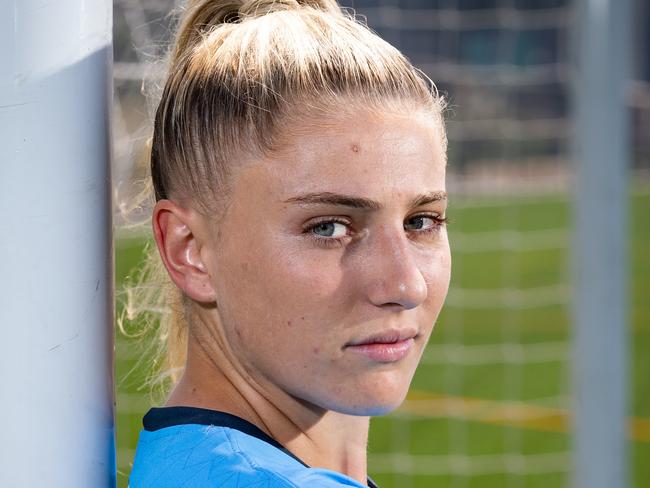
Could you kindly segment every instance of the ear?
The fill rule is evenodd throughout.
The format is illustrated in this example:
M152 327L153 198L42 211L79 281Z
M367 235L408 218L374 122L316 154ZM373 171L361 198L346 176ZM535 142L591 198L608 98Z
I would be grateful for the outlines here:
M184 208L170 200L161 200L156 203L153 211L152 222L154 236L162 260L172 281L189 297L198 302L216 302L216 295L210 280L210 276L207 268L201 257L201 250L206 243L201 241L199 237L207 234L202 226L203 222L194 210Z

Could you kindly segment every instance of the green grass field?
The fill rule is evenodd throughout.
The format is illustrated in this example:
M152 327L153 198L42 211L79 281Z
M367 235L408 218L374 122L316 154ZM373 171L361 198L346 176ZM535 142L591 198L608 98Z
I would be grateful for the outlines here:
M373 419L371 429L369 471L382 488L436 487L566 487L569 481L571 438L567 431L566 411L570 403L569 257L570 219L567 197L552 195L543 197L475 199L471 201L451 201L449 216L452 221L449 229L454 261L452 289L403 409L387 417ZM646 487L650 476L650 300L650 189L636 189L631 199L631 325L629 330L630 348L630 452L632 487ZM142 419L152 400L143 388L144 372L137 370L126 376L138 359L137 344L118 335L116 343L118 486L125 487ZM143 241L125 239L116 243L116 279L119 295L120 283L141 258ZM609 231L603 221L603 233Z

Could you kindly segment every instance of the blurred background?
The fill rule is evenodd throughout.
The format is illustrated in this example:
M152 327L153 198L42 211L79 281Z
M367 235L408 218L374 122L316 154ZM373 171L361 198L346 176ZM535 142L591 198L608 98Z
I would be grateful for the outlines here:
M403 408L389 416L372 419L369 472L382 487L504 487L567 486L570 481L572 439L569 432L571 345L571 288L569 244L573 228L571 206L575 171L569 159L572 141L572 39L577 21L569 0L344 0L340 4L354 9L378 34L397 47L431 77L448 100L450 235L454 264L450 294ZM144 143L151 133L151 109L142 89L155 84L163 71L159 62L168 45L175 20L173 0L114 0L115 95L114 106L115 165L114 174L117 209L116 273L118 314L123 302L122 282L135 274L149 236L148 226L132 226L132 201L147 171ZM650 309L650 166L650 3L636 0L632 17L633 75L626 88L631 132L632 175L629 195L630 223L629 433L631 486L646 487L650 476ZM147 360L142 363L142 340L116 332L118 486L126 487L143 414L161 401L144 386ZM134 213L146 221L146 208Z

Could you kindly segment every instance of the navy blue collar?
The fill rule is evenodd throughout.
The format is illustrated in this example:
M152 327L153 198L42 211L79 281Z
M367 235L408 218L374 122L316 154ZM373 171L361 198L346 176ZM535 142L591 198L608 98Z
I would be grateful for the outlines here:
M309 466L274 439L253 424L237 416L225 412L195 407L179 406L171 407L155 407L150 409L143 418L144 429L148 431L154 431L173 426L189 424L208 425L226 427L234 429L257 438L280 450L300 463L304 466L309 468ZM374 481L368 476L368 488L379 488Z

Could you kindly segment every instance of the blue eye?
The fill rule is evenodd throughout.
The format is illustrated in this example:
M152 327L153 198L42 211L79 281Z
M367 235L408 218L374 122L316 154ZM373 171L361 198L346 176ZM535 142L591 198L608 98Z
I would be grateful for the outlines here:
M340 247L352 239L355 233L350 222L346 220L339 221L334 217L317 221L307 225L303 228L303 232L320 246L329 248L334 247ZM415 215L405 220L403 225L404 229L414 237L424 237L437 235L447 222L447 219L436 214L425 214L423 215Z
M421 230L427 228L431 228L435 223L433 219L429 217L421 216L410 218L404 226L406 230Z
M322 222L317 224L310 229L315 234L322 237L330 237L334 238L341 237L347 235L347 229L345 225L341 223L329 221L330 222Z
M446 221L446 219L441 217L435 216L419 215L421 216L415 216L407 220L404 225L405 230L418 231L425 231L423 232L434 230L443 225Z

